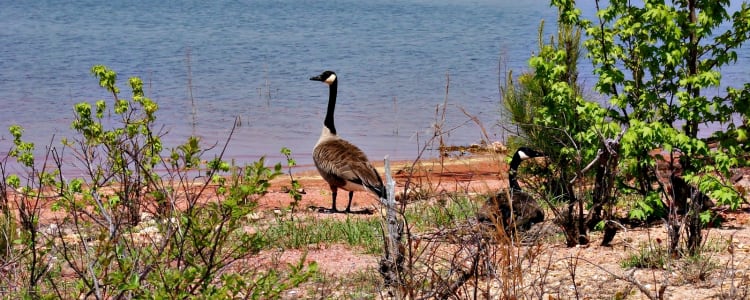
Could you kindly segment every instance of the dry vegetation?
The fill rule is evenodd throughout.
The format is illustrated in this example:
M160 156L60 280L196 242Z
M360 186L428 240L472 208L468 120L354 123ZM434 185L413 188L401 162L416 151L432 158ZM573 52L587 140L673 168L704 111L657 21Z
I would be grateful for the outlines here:
M750 269L750 208L744 207L734 212L718 207L714 211L724 219L718 226L707 230L701 257L673 258L666 254L666 230L662 222L621 230L610 246L598 246L602 234L596 231L591 235L592 243L586 247L566 247L562 232L550 221L537 225L521 237L522 243L518 244L508 239L487 239L473 218L455 220L445 227L413 228L407 261L411 272L409 276L416 298L427 297L469 299L527 298L532 299L641 299L645 298L684 299L743 299L749 297ZM506 165L498 155L473 155L419 163L417 175L409 179L417 182L417 195L407 205L415 207L446 207L464 197L474 199L472 210L481 205L481 196L504 186L506 181L501 174ZM326 297L380 298L387 297L380 286L382 279L376 276L379 256L364 254L361 248L333 244L307 247L307 261L317 261L325 279L304 285L284 294L290 299L303 295L313 298ZM306 194L302 199L312 205L327 204L326 187L311 172L304 173ZM360 207L375 205L375 199L359 198L355 203ZM292 261L302 253L298 250L278 257ZM311 213L311 217L343 217ZM408 178L400 177L398 181L401 189ZM463 284L451 288L457 281Z

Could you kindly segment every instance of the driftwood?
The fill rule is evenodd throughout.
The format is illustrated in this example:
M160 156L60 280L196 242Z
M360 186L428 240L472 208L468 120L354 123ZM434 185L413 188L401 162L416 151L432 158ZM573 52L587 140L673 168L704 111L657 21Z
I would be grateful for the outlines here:
M403 233L404 231L403 222L400 218L396 207L395 196L395 182L391 175L390 162L387 156L385 158L385 180L387 199L381 199L381 204L385 207L386 213L385 219L384 244L384 255L379 264L379 271L384 280L385 285L389 288L392 295L397 299L402 299L403 295L402 288L403 284L401 275L403 271L403 266L405 254L405 248L402 242Z

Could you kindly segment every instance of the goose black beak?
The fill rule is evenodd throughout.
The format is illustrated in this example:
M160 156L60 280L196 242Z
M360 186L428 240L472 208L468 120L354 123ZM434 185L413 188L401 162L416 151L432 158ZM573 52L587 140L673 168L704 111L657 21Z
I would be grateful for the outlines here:
M318 75L318 76L311 77L310 80L317 81L321 81L325 80L320 76L322 75Z

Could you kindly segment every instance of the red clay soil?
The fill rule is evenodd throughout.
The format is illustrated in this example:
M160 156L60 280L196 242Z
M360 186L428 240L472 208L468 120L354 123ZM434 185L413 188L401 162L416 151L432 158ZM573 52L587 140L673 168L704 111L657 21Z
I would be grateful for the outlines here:
M415 165L411 162L391 162L391 169L396 185L397 199L401 198L405 186L408 182L411 190L430 187L430 192L441 193L459 192L482 193L496 191L502 187L507 187L507 164L502 161L502 156L486 154L472 157L446 157L441 160L427 161L420 161ZM331 194L329 186L320 176L317 171L313 169L292 174L299 181L303 188L302 199L299 206L303 208L314 207L331 208ZM270 192L259 200L259 204L262 209L284 208L290 206L291 200L286 192L289 187L289 176L283 176L272 181L272 186ZM355 192L352 203L352 210L356 211L376 207L378 203L376 196L365 192ZM341 210L345 209L348 199L348 192L339 190L337 200L337 208ZM373 163L385 181L383 162Z

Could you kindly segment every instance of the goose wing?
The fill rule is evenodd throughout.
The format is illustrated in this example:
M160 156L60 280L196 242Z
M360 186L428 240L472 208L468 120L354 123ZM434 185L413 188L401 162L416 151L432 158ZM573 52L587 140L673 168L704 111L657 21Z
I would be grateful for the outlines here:
M377 171L369 161L364 153L359 148L345 140L341 139L334 139L320 143L316 146L313 152L313 158L318 169L322 176L328 181L340 182L342 188L348 183L362 186L376 194L380 197L385 197L385 190L382 180Z

